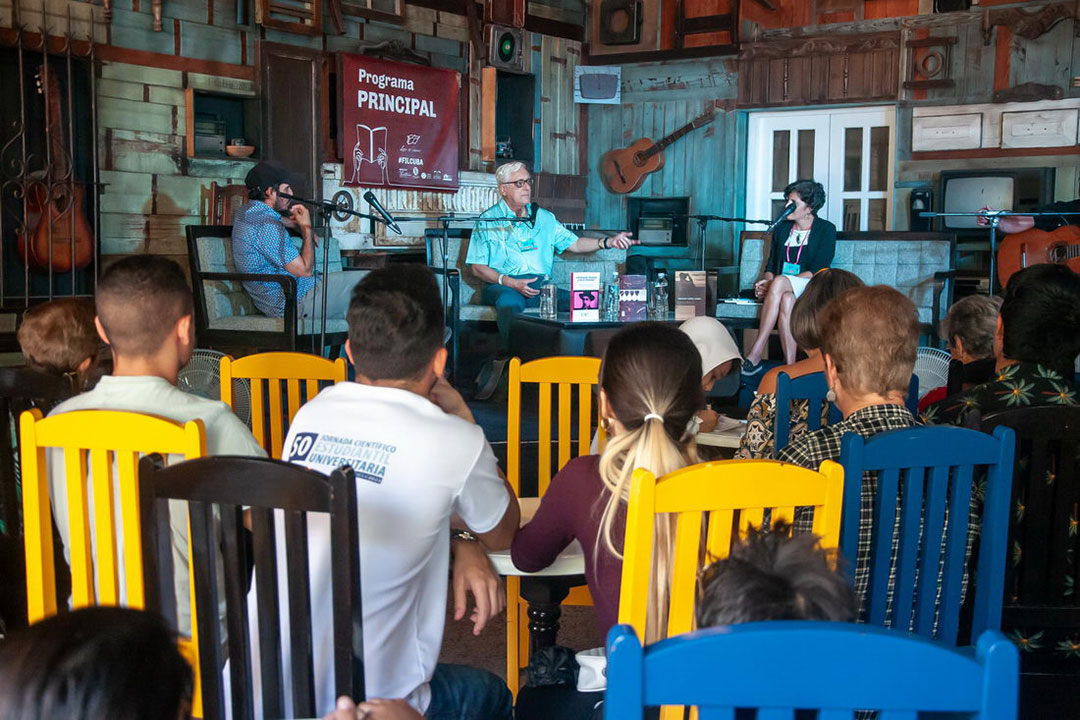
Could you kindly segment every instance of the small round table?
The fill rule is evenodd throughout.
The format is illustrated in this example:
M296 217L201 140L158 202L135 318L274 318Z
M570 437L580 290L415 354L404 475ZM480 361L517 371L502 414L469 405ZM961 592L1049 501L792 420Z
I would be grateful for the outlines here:
M533 650L554 645L561 615L561 604L573 587L584 585L585 558L580 543L575 540L562 552L550 566L534 573L527 573L517 568L513 563L509 549L487 553L497 573L504 576L519 576L521 580L521 595L528 604L527 614L529 618L530 646ZM522 525L534 516L539 505L540 498L519 498Z

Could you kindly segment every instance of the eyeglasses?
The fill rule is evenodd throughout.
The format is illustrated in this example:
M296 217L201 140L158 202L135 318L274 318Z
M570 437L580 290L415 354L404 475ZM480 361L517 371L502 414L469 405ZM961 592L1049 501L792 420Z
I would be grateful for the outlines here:
M500 184L507 185L513 185L519 189L523 187L527 184L531 187L534 183L534 179L531 177L528 178L515 180L502 183Z

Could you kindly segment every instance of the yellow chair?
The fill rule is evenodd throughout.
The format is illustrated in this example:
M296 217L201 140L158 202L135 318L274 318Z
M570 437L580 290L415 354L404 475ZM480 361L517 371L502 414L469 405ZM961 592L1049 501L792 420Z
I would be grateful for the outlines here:
M507 438L507 478L512 488L520 496L522 383L536 383L539 387L538 484L539 497L545 493L552 477L552 409L553 385L558 397L557 469L561 469L571 458L573 443L572 398L575 384L578 390L577 439L577 456L589 454L594 416L599 421L599 409L593 412L593 388L597 385L601 359L592 357L550 357L522 364L518 357L510 361L509 378ZM529 661L529 640L526 604L520 595L520 577L507 577L507 684L516 698L519 682L519 668ZM565 605L592 605L587 586L574 587L564 601ZM606 438L603 428L597 423L601 448Z
M693 630L697 580L702 563L727 557L734 533L743 538L750 526L761 527L765 508L771 508L773 522L782 519L792 522L796 507L814 507L813 532L821 537L822 548L838 549L843 489L843 467L828 460L816 471L771 460L731 460L702 463L679 470L657 479L649 470L637 469L633 475L627 512L618 622L632 624L639 636L645 638L647 611L653 576L654 537L657 514L674 514L674 554L671 560L671 584L668 603L665 638ZM665 708L660 716L666 720L682 717L681 709Z
M53 515L50 500L46 450L61 449L65 469L68 515L68 531L73 607L120 604L122 579L128 607L144 608L145 602L137 468L140 455L154 453L195 458L205 455L205 431L199 419L183 424L164 418L140 413L98 410L76 411L43 418L40 410L34 409L21 414L21 467L29 623L36 622L57 612L53 546ZM193 577L188 572L191 589L192 638L179 641L180 647L196 672L195 715L201 717L197 626ZM123 535L122 559L117 552L117 514ZM114 485L120 496L114 497Z
M252 431L256 439L272 458L280 460L284 439L292 420L302 404L319 393L319 381L340 382L346 380L346 363L344 358L331 360L312 354L288 352L271 352L251 355L236 359L229 357L222 358L220 365L220 399L234 409L233 380L239 378L248 379L251 383L251 409ZM287 418L283 418L282 387L284 383L287 402ZM266 406L269 410L269 423L263 412ZM268 394L268 403L263 402Z

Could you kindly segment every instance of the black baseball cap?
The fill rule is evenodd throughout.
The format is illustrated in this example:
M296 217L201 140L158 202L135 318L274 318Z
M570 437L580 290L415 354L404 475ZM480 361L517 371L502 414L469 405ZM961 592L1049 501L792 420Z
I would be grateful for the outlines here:
M269 162L261 161L246 174L245 185L250 189L261 191L271 187L276 188L282 183L291 183L292 175L279 165Z

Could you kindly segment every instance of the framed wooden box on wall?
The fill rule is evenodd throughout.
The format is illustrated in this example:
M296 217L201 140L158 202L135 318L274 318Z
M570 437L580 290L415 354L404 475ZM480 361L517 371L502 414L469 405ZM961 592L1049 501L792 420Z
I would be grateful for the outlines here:
M404 23L404 0L340 0L341 14L347 16L372 19L399 24Z
M318 35L322 33L322 0L256 0L256 22L264 27L289 32L311 35Z

